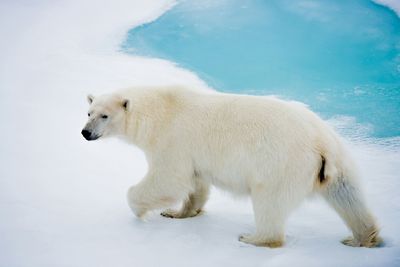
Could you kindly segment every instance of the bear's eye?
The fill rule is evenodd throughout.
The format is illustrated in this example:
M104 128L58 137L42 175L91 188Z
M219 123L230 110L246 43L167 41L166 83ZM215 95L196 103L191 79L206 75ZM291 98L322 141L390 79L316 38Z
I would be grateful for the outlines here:
M109 117L106 115L101 115L102 120L103 119L107 119Z
M88 115L89 118L91 114L90 113L86 114Z

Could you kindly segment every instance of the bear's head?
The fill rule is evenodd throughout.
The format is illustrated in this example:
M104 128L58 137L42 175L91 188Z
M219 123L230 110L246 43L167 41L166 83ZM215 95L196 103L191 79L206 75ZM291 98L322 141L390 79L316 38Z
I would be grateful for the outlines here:
M125 124L127 113L129 110L129 100L128 100L116 95L103 95L95 98L91 95L88 95L87 99L90 105L88 113L88 121L83 129L81 133L85 139L89 141L99 139L97 138L110 136L123 134L125 128Z

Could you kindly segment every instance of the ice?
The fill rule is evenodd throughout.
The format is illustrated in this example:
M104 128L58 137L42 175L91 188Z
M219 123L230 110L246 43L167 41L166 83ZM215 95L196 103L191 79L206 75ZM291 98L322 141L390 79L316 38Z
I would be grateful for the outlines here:
M382 235L386 241L385 247L375 249L344 247L339 241L349 233L339 217L318 198L307 201L290 218L287 229L287 245L280 249L259 248L237 242L239 233L254 231L254 226L250 204L247 200L235 199L214 189L203 216L184 220L173 220L160 217L157 213L151 214L146 221L140 221L131 214L125 199L126 188L142 179L147 167L143 154L137 149L117 140L107 140L89 143L81 137L80 131L85 122L87 106L86 97L88 93L96 94L135 84L163 84L180 83L202 86L202 82L193 74L162 60L128 56L118 52L118 46L129 28L154 18L173 3L166 1L117 0L113 1L9 1L0 2L0 32L2 39L0 46L0 120L1 124L0 167L0 267L22 266L37 267L71 266L306 266L400 266L400 243L399 150L368 140L348 141L362 171L368 199L382 226Z

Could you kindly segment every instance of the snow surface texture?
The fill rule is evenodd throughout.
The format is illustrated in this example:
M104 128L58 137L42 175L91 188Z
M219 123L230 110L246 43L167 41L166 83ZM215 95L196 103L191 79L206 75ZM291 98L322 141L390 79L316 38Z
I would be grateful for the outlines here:
M144 222L137 219L131 214L125 199L126 190L144 175L147 167L143 154L136 148L113 139L88 143L81 137L80 131L86 120L86 93L96 94L132 85L181 83L202 86L202 82L193 74L162 60L127 56L118 52L118 47L128 29L155 18L171 6L171 2L159 0L71 1L48 1L44 0L24 1L3 0L0 4L0 105L1 137L0 154L0 267L30 266L272 266L400 266L400 151L398 139L377 141L363 138L363 126L358 125L350 118L332 118L331 123L348 135L349 144L362 170L364 182L370 203L382 226L382 235L386 242L385 247L374 249L345 247L339 241L349 233L339 217L318 198L307 201L291 216L287 226L287 243L284 248L276 249L259 248L241 243L237 240L239 233L254 231L251 206L248 200L236 200L218 191L213 191L204 215L186 220L171 220L154 213Z

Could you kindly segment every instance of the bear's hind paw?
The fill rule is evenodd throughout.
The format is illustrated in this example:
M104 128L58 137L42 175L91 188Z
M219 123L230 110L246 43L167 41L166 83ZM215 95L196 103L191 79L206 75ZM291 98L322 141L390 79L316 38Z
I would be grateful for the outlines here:
M367 241L361 242L355 239L355 238L351 236L347 238L346 238L340 242L344 244L345 245L355 247L364 247L371 248L383 246L383 240L379 236L375 236Z
M245 234L243 234L239 236L239 241L249 244L253 244L252 245L265 247L274 248L282 247L283 245L283 241L281 240L268 240L262 239L259 237L255 235Z

